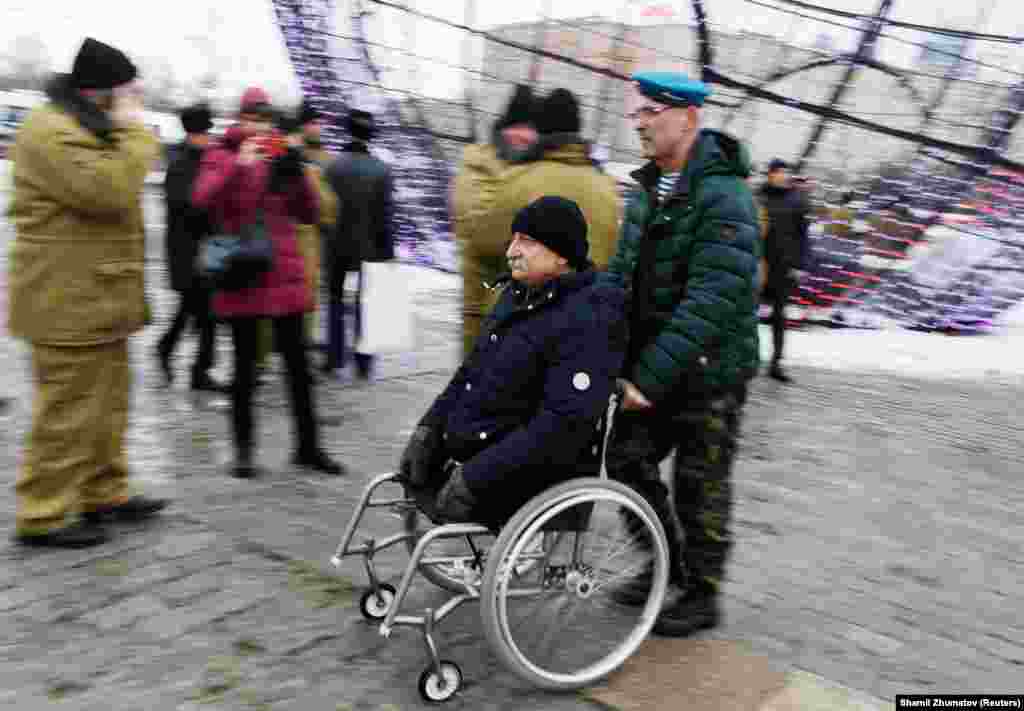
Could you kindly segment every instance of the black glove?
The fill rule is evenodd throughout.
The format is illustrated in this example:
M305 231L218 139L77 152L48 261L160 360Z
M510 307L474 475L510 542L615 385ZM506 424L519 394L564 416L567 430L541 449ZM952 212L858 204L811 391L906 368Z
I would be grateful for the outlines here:
M472 513L477 504L477 500L468 487L463 474L463 465L452 462L446 469L449 473L447 481L438 494L435 500L434 510L437 516L447 522L469 522L473 520Z
M399 468L399 479L406 483L413 488L423 488L428 486L433 478L437 478L434 463L438 458L441 442L441 432L440 428L421 425L416 427L401 457Z

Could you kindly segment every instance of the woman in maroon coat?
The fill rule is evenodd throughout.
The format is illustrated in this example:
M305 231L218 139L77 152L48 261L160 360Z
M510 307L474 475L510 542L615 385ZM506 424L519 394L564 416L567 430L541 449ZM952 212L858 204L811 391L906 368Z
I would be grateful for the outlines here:
M302 317L313 308L304 275L304 267L295 236L295 223L317 223L318 196L303 172L299 136L290 136L280 150L273 144L272 110L267 93L252 87L243 94L237 124L228 129L221 145L205 153L193 193L193 204L209 211L220 232L235 233L256 220L259 209L274 247L273 268L250 287L216 293L213 303L215 313L230 324L233 338L235 371L232 395L232 418L237 459L232 474L242 478L254 477L252 397L255 385L258 324L263 317L272 320L276 345L286 364L297 443L293 464L332 474L344 474L342 466L330 460L319 446Z

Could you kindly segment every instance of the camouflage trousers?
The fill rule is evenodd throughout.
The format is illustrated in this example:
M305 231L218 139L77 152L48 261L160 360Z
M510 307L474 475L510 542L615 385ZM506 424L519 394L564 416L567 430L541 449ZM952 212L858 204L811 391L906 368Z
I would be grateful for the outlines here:
M616 417L606 461L610 476L631 486L646 497L659 516L667 533L674 582L681 585L693 585L700 582L717 589L724 579L726 561L732 542L730 530L732 499L731 471L736 451L746 390L744 386L707 399L687 403L670 416L662 412L622 412ZM672 472L674 495L670 497L669 490L661 478L659 465L674 449L675 455Z

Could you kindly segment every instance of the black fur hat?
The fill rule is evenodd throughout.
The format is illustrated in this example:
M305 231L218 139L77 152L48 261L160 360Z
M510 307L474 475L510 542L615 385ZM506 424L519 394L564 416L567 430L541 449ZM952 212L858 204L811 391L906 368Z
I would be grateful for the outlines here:
M532 124L536 117L536 102L531 88L523 84L518 84L503 115L499 120L497 127L502 129L519 124Z
M576 98L568 89L559 88L552 91L541 103L538 111L537 124L537 131L542 134L571 133L579 133L581 129L581 123L579 107Z
M133 81L138 75L137 68L122 51L91 38L86 38L75 59L70 77L72 87L79 90L96 90L111 89Z

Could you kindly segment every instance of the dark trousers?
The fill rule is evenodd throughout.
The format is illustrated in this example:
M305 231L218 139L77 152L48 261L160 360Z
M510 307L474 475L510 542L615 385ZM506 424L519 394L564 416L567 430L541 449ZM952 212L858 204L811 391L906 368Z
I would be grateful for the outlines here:
M730 527L732 504L731 472L737 446L742 409L746 399L746 386L741 386L711 398L687 403L684 409L672 415L653 412L622 412L616 417L606 460L610 476L634 487L653 505L667 533L674 581L693 585L699 582L717 589L724 578L726 561L732 542ZM673 469L674 499L670 502L668 489L660 478L659 464L674 450L676 455Z
M334 370L345 367L347 363L348 350L352 349L357 371L362 376L368 375L372 367L373 356L354 352L354 347L362 332L362 271L357 275L357 285L353 312L354 342L350 347L347 343L345 308L343 294L344 275L341 275L331 294L328 306L328 342L325 369Z
M182 293L178 309L169 329L159 341L158 346L160 352L169 358L173 353L182 334L191 319L199 335L199 350L192 368L192 379L194 383L205 377L214 364L215 357L214 350L215 320L212 314L210 304L212 293L203 285L196 283Z
M771 313L769 320L772 329L773 345L772 363L778 363L782 360L785 336L786 324L785 308L797 285L796 281L788 276L779 276L769 275L768 301L771 307Z
M319 444L305 339L304 313L271 318L276 349L282 356L285 364L290 395L296 449L300 453L313 453L319 448ZM247 460L251 458L253 447L253 393L255 389L256 361L260 317L245 317L230 319L234 350L234 379L232 391L232 421L236 450L240 458Z

